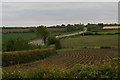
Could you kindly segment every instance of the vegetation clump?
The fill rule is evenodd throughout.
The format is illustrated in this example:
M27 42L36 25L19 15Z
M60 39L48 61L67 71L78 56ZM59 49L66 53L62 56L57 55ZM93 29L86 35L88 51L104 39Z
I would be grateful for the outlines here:
M2 66L5 67L3 66L8 66L17 64L21 64L30 62L43 59L51 56L56 54L56 52L53 46L52 46L47 49L36 49L32 50L18 51L4 52L2 54L2 62L3 60Z
M59 38L58 40L55 36L52 36L48 37L48 39L47 44L50 45L55 44L56 49L61 49L61 44Z
M81 65L78 65L74 66L74 67L70 69L66 69L57 67L44 67L46 66L42 67L34 68L25 72L16 74L3 74L3 79L10 79L15 78L26 79L24 78L34 79L32 78L37 79L52 78L52 79L54 78L58 79L59 78L64 78L68 79L69 78L73 78L77 79L86 80L86 79L88 80L95 79L93 80L107 79L114 80L118 80L118 78L119 78L117 74L118 74L117 68L118 70L118 68L111 67L110 65L105 65L95 66Z

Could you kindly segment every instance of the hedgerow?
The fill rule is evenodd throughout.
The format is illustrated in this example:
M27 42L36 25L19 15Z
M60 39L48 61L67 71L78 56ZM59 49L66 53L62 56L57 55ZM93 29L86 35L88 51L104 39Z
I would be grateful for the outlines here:
M37 49L31 50L21 51L17 51L3 52L2 55L2 63L3 61L2 66L7 66L16 64L20 64L30 62L37 60L40 60L48 57L56 54L56 52L54 48L54 46L50 46L50 48L46 49Z
M25 72L16 74L17 73L3 74L3 79L16 78L24 78L22 79L26 78L33 79L38 78L36 79L49 78L55 79L62 78L77 78L81 80L99 80L103 79L112 80L119 80L118 72L118 68L113 67L109 65L103 65L95 66L82 65L78 65L74 66L74 67L70 69L66 69L57 67L50 67L46 66L32 69Z

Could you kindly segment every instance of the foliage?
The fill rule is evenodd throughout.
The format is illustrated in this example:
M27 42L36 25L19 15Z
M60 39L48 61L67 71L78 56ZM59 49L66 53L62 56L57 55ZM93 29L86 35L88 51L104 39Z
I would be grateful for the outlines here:
M44 42L45 45L47 40L47 39L50 33L48 32L50 31L48 31L46 26L38 26L35 30L35 31L38 35L38 36L42 38Z
M84 37L86 35L113 35L120 34L120 32L96 32L88 31L84 33ZM82 33L81 35L83 35Z
M26 78L31 79L35 78L33 79L37 78L35 79L51 78L53 79L54 77L55 79L62 78L74 78L84 80L98 80L105 79L114 80L118 80L118 75L117 68L112 67L109 65L103 65L95 66L81 65L78 65L74 66L74 67L70 69L66 69L57 67L51 67L43 66L45 67L34 68L22 73L23 74L18 74L17 76L17 74L6 76L4 74L3 78L6 79L11 78L11 79L15 77L15 78L19 77L17 78L21 78L25 79Z
M113 80L117 78L117 69L110 66L111 65L106 65L92 66L80 65L76 65L76 66L72 68L70 74L72 75L71 78L75 78L88 79L112 79Z
M31 45L27 43L29 42L21 38L16 38L18 39L11 39L7 41L4 43L3 44L3 48L2 46L3 49L1 50L6 51L12 51L21 50L25 50L29 49Z
M47 66L43 67L37 68L27 72L28 73L23 73L25 78L66 78L67 77L67 73L65 69L61 69L56 67L45 67Z
M5 51L3 52L8 51L19 51L24 50L35 49L39 49L43 47L40 45L35 45L29 44L27 40L21 38L17 38L15 39L10 39L3 43L2 44L2 51Z
M2 75L2 77L3 75L2 80L4 80L17 79L23 79L23 76L18 72L19 73L14 73L14 70L12 73L8 72L7 72Z
M95 24L87 24L87 30L90 31L95 31L96 32L101 30L102 28L102 27Z
M20 64L29 62L37 60L40 60L46 58L55 54L56 54L56 52L54 48L55 47L51 47L47 49L36 49L32 50L20 51L4 52L2 54L2 58L3 64L1 65L6 66L17 64Z
M3 33L2 36L2 42L4 43L6 41L12 39L10 38L14 39L21 38L29 40L30 39L31 40L32 39L36 39L37 37L35 33Z
M112 61L112 62L116 64L116 63L119 64L120 64L120 57L115 57L117 58L113 58Z
M69 23L66 27L66 30L69 31L74 31L78 30L83 31L84 29L84 25L80 24L70 25Z
M99 48L112 48L109 46L102 46Z
M56 48L57 49L61 49L61 44L59 39L55 38L55 36L51 36L49 37L48 38L47 44L49 45L54 44L55 44Z

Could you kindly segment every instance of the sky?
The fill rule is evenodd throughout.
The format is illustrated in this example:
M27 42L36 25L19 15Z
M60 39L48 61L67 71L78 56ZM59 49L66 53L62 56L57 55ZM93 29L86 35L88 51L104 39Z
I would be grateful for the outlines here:
M0 0L3 2L118 2L120 0Z
M90 23L117 23L118 21L118 2L3 2L2 5L2 24L3 26L14 27L20 27L24 26L26 27L33 26L44 25L49 26L53 25L66 24L70 24L81 23L85 24Z

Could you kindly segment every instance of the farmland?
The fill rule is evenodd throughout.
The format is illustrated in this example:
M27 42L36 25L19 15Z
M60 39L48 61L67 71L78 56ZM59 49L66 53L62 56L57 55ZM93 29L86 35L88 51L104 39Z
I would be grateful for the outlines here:
M23 38L28 40L37 39L37 37L36 33L32 32L26 32L28 33L20 32L15 33L11 32L13 33L2 33L2 38L3 42L12 38L13 39L19 38ZM68 34L76 32L80 32L78 31L73 31L69 32L63 31L51 31L51 35L56 35L54 36L59 35Z
M36 34L34 33L4 33L3 32L2 37L3 42L12 38L12 39L21 38L29 39L37 37L36 36Z
M54 53L54 51L49 51L48 47L45 48L48 49L48 52L37 52L34 49L30 51L34 51L36 52L30 52L27 49L25 54L21 51L15 51L15 53L11 52L8 52L8 54L4 54L7 52L3 52L4 56L9 57L6 59L4 59L4 63L6 61L5 65L3 68L3 73L4 73L3 77L6 78L12 77L14 78L19 77L18 74L19 75L25 78L26 77L27 78L31 77L36 78L36 76L39 76L39 78L50 77L53 75L52 78L57 76L58 77L62 77L63 79L62 73L69 71L63 75L65 75L69 73L72 77L76 77L76 74L80 74L79 73L74 71L81 69L81 65L83 65L83 72L87 70L86 66L93 67L91 68L93 71L97 71L95 70L98 69L98 73L95 73L99 76L100 74L98 74L100 69L102 69L104 68L102 67L98 67L103 65L105 66L107 64L108 67L107 68L108 69L115 71L114 73L112 72L109 74L116 74L116 68L113 67L117 65L112 62L114 57L115 58L120 57L118 54L118 35L120 34L114 34L117 32L110 32L112 34L107 34L108 32L98 32L102 34L100 35L95 35L97 34L89 35L80 35L69 37L59 39L62 46L62 49L56 49ZM16 38L21 37L28 40L31 38L38 38L35 33L3 33L3 38L2 38L4 41L12 38ZM51 35L60 35L72 33L72 32L57 31L53 32L51 32ZM77 75L77 77L82 77L82 76L81 72L80 71L81 76ZM88 75L89 71L85 73L82 73ZM80 65L79 67L75 67L76 65ZM48 56L50 52L50 54L50 56L46 57L47 54ZM102 76L107 75L105 74L101 74ZM92 68L96 66L99 68ZM54 67L58 67L56 68L54 70ZM107 67L104 67L105 69L106 71L106 68ZM97 32L93 32L91 33L95 33ZM69 72L72 71L73 69L73 72ZM38 73L36 72L37 70L38 72ZM91 73L94 74L94 73L95 72ZM112 76L110 75L109 75L110 77ZM67 77L70 78L70 76ZM75 32L77 31L72 31ZM43 67L42 69L40 68ZM59 72L60 69L60 74ZM30 76L27 75L29 74ZM27 55L27 59L26 57ZM112 68L111 66L112 64ZM35 68L35 72L34 70ZM45 72L45 76L44 74Z
M103 35L97 36L99 35L94 35L92 36L78 36L70 38L65 38L61 40L62 47L66 48L75 47L93 47L108 46L118 46L118 35Z
M25 28L17 28L19 29L15 28L11 29L7 28L9 29L2 29L2 33L13 33L17 32L15 33L22 32L31 32L31 29L27 28L29 29ZM47 28L49 32L50 31L66 31L65 28ZM1 32L1 31L0 30L0 32Z
M33 63L26 64L19 66L21 65L17 66L13 66L4 68L3 71L15 71L15 72L19 71L23 71L23 72L31 69L35 67L44 65L51 66L56 65L60 67L67 68L71 68L77 64L92 65L96 65L105 64L109 62L112 58L117 57L118 57L118 49L82 49L80 50L72 50L59 52L58 55L48 58L44 60L37 61Z
M30 30L28 29L2 29L2 33L6 33L17 32L30 32Z

